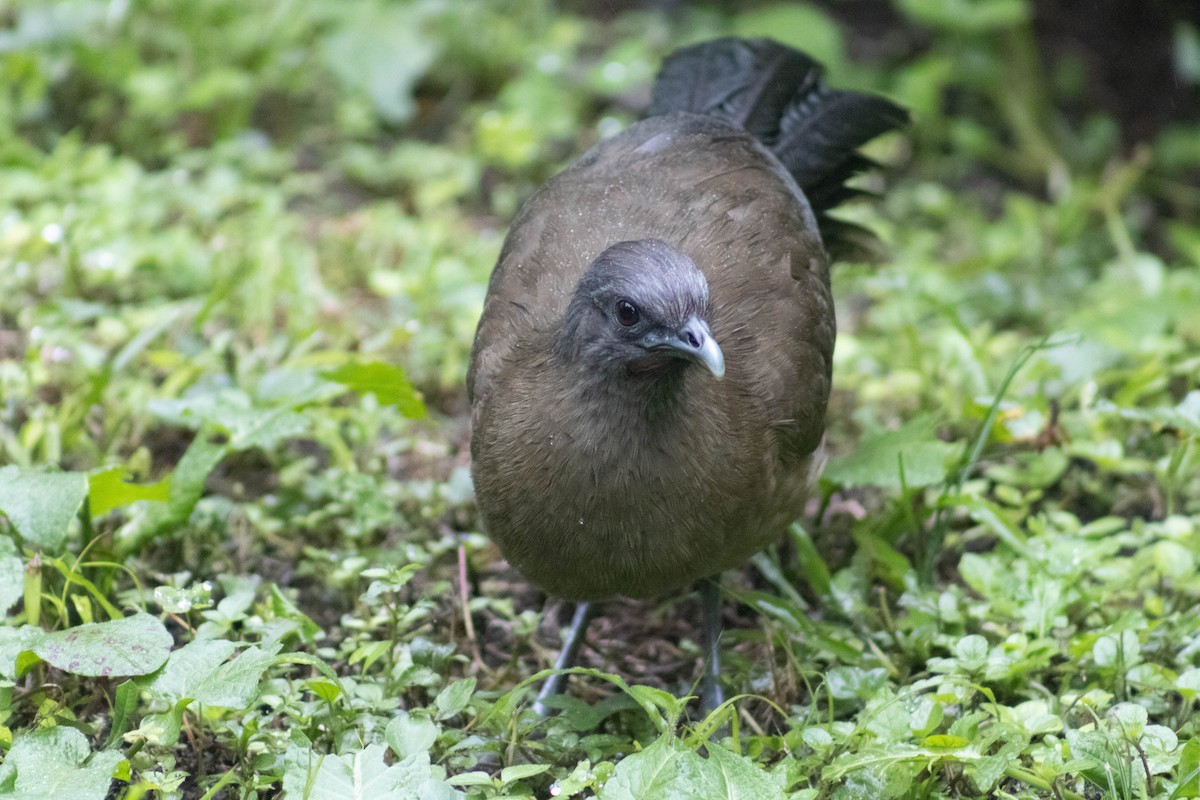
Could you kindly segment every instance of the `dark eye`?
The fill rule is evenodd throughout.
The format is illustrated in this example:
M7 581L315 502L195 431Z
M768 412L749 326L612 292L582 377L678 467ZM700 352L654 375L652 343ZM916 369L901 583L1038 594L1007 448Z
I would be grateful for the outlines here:
M636 306L627 300L621 299L616 304L616 313L618 322L623 326L628 327L632 326L638 323L640 319L640 314Z

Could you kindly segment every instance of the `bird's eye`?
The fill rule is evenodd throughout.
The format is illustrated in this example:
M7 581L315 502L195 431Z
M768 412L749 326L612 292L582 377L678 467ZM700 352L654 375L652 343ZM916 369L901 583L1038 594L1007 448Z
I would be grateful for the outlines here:
M638 323L640 319L640 314L636 306L627 300L622 299L617 302L616 307L617 320L622 326L629 327Z

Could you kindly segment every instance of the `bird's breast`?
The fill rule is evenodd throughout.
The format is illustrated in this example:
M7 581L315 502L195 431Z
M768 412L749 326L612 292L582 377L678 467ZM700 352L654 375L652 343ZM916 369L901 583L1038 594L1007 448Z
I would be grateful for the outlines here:
M703 390L687 393L703 406L655 404L582 392L569 403L552 403L520 409L507 408L501 417L491 419L472 446L476 486L485 529L509 560L532 581L551 593L579 600L617 595L644 596L667 592L742 561L779 532L779 523L767 519L760 494L774 498L769 449L762 441L751 442L737 420L720 418L724 404L712 403Z

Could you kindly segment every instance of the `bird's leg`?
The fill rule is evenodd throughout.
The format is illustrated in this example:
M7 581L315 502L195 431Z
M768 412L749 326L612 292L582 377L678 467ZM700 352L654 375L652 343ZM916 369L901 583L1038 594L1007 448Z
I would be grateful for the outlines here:
M698 586L703 608L706 657L702 685L701 701L703 710L708 713L714 710L724 702L724 692L720 684L719 640L722 628L721 621L722 606L718 580L715 576L700 580Z
M554 669L566 669L573 666L579 650L585 637L587 628L596 613L596 606L591 602L580 602L576 606L570 627L563 641L559 655L554 665ZM538 693L533 708L539 716L546 717L551 713L545 702L549 698L562 692L567 676L566 674L555 674L546 679Z

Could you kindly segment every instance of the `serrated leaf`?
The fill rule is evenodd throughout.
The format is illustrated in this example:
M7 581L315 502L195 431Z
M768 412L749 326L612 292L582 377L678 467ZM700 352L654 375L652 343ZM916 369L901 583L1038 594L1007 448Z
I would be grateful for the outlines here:
M87 491L87 478L82 472L49 472L23 469L10 465L0 469L0 510L20 536L30 545L54 553L59 552L65 542L70 524L78 512Z
M87 624L45 635L32 649L39 657L61 670L74 674L90 676L133 676L149 674L160 668L167 659L173 644L173 637L156 617L143 613L138 613L122 619Z
M56 726L18 735L0 768L0 797L4 800L102 800L108 795L114 769L123 759L122 753L115 750L92 753L86 737L75 728Z
M135 484L126 482L122 477L123 471L119 468L113 468L91 475L88 479L88 496L90 511L93 517L100 517L114 509L142 500L165 502L170 498L170 478L164 479L152 484Z
M698 797L708 800L770 800L783 798L782 775L766 771L747 758L714 744L710 743L705 746L709 758L703 759L691 752L681 760L681 777L699 791Z
M419 394L408 380L403 370L396 366L381 362L361 362L347 364L323 373L323 378L343 385L357 393L372 393L381 404L394 406L407 418L423 418L426 414L426 408Z
M625 757L617 766L612 776L598 794L598 800L689 800L693 798L707 800L699 792L698 787L681 786L677 779L680 759L688 752L676 739L669 736L661 736L645 750Z

